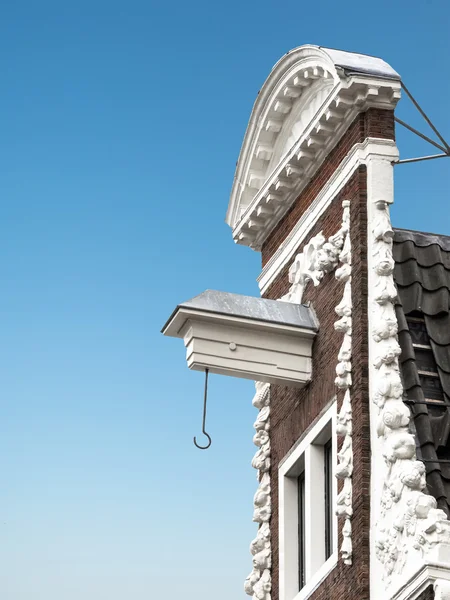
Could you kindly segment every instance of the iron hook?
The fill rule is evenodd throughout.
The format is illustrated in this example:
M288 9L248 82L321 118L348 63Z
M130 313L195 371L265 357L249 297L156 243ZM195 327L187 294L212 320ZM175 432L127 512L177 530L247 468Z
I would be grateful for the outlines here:
M204 446L199 445L196 440L196 436L194 436L193 440L196 447L200 449L204 450L210 447L212 442L210 435L205 431L206 413L207 398L208 384L208 377L209 369L205 367L205 380L204 397L203 420L202 429L202 433L206 436L208 440L208 445Z

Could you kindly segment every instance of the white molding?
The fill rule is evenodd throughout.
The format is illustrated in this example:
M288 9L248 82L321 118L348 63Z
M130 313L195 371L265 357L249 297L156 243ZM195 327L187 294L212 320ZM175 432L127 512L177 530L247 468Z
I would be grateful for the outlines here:
M403 401L403 391L398 358L401 352L397 336L398 326L394 307L397 295L393 274L395 264L392 256L393 232L390 221L389 206L393 201L393 167L390 156L371 156L368 162L368 251L369 380L371 445L371 521L370 556L371 598L394 597L396 593L422 565L430 564L437 556L445 557L448 569L450 561L450 524L444 511L437 509L436 499L422 491L426 488L425 465L416 459L415 437L410 431L410 411Z
M368 57L358 59L374 61L365 75L337 68L336 52L313 46L303 46L290 52L277 63L259 93L252 112L237 165L226 221L233 229L235 242L259 249L268 234L293 203L300 192L307 184L357 115L371 107L393 110L400 96L400 83L398 74L382 61ZM282 140L294 144L287 152L282 147ZM379 66L372 70L376 62ZM280 151L285 153L279 158Z
M350 179L357 168L362 164L366 164L371 156L390 156L392 161L398 160L398 150L394 141L385 139L367 138L364 142L355 144L323 187L308 209L300 218L292 230L265 266L258 278L261 295L265 293L278 274L293 257L299 246L315 223L326 210L336 196Z
M261 331L266 334L277 333L289 335L298 333L306 338L314 338L316 334L314 330L287 324L278 323L256 318L241 317L210 310L210 311L180 306L175 313L165 326L164 334L169 336L181 338L185 336L186 322L197 321L212 324L249 331Z
M337 548L328 559L321 566L306 584L294 598L293 600L306 600L321 584L336 566L338 562L338 553Z
M338 560L337 537L337 517L333 516L333 552L327 561L320 561L320 549L317 541L323 539L316 534L324 528L317 521L323 518L323 507L319 506L314 519L307 507L311 507L314 494L315 502L321 497L320 490L317 490L316 485L320 478L316 478L313 486L311 467L317 457L310 451L316 441L319 445L322 441L321 437L331 425L331 435L333 442L333 475L336 470L336 435L337 405L335 399L331 405L314 424L278 468L279 496L279 592L280 600L302 600L315 590L325 577L336 565ZM306 576L307 580L305 585L298 593L298 541L295 523L297 512L297 485L291 481L297 474L296 468L303 459L307 482L305 486L306 498L305 498L307 518L306 544L308 548L308 558L306 566ZM333 497L337 495L337 481L333 476Z
M266 124L273 112L272 108L278 99L284 96L283 91L285 87L293 87L301 90L304 85L308 86L314 80L304 76L320 66L323 73L328 72L335 81L339 83L339 77L333 63L328 55L316 47L310 46L305 46L291 52L277 63L272 70L257 96L243 141L236 169L226 220L229 225L233 227L240 218L240 202L246 183L246 177L248 177L249 165L251 163L262 132L265 128ZM283 116L279 115L280 126L283 120ZM269 139L269 144L273 147L273 140Z
M314 428L315 428L317 424L336 402L336 396L334 396L323 408L319 414L300 436L283 458L279 462L278 468L281 468L290 458L293 453L295 453L299 445L303 443L303 442Z
M333 423L333 432L335 429L335 421L337 413L337 404L335 397L328 408L312 426L290 453L279 465L279 476L288 474L293 468L298 461L301 455L304 454L306 447L312 444L314 440L318 437L330 421Z
M250 552L253 557L253 570L247 578L244 585L245 593L259 600L271 600L271 563L272 559L271 536L269 522L271 515L270 457L271 451L269 434L270 426L270 385L266 383L255 382L256 392L252 403L259 411L254 427L256 431L253 440L258 449L252 461L252 466L257 469L258 487L254 497L254 506L253 521L259 523L257 535L250 545Z
M450 562L445 561L434 561L427 564L423 564L417 568L396 593L391 597L391 600L416 600L431 584L436 592L440 592L440 596L436 595L436 600L441 599L448 600L448 596L443 595L443 592L448 594L450 590Z

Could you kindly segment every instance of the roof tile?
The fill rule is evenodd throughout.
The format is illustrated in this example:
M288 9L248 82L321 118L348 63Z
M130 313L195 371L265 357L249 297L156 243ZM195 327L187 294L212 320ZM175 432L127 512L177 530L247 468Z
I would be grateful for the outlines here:
M405 230L395 230L393 253L395 261L394 276L398 292L398 300L396 308L398 323L399 341L402 351L400 362L405 393L410 405L418 446L418 455L426 461L428 490L437 500L438 504L450 517L450 464L438 460L450 460L450 237ZM406 316L423 316L444 396L444 402L433 405L423 404L426 400L418 370L415 351L408 323ZM417 337L422 335L419 327L418 331L413 331L417 343Z

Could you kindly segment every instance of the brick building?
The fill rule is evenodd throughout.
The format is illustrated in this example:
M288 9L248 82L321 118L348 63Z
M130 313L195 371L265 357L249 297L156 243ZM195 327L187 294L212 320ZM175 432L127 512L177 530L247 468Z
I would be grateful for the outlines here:
M388 209L394 200L393 173L398 154L395 140L394 111L401 94L401 77L382 59L313 46L302 46L286 54L272 69L255 102L238 161L227 217L235 241L262 253L262 272L259 278L261 299L209 291L177 307L162 332L185 339L189 367L257 380L254 406L259 410L254 441L258 448L252 465L259 471L259 486L255 494L254 519L259 525L258 535L251 544L253 567L244 589L255 600L413 599L450 598L450 411L450 237L392 229Z

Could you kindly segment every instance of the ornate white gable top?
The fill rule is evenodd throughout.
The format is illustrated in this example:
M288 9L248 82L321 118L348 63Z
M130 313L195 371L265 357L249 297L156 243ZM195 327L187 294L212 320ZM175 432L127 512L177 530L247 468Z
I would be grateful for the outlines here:
M288 52L273 68L257 97L244 138L236 169L226 221L232 228L235 242L259 249L268 233L287 210L357 114L371 106L393 109L400 96L400 76L385 62L379 58L309 45L305 45Z

